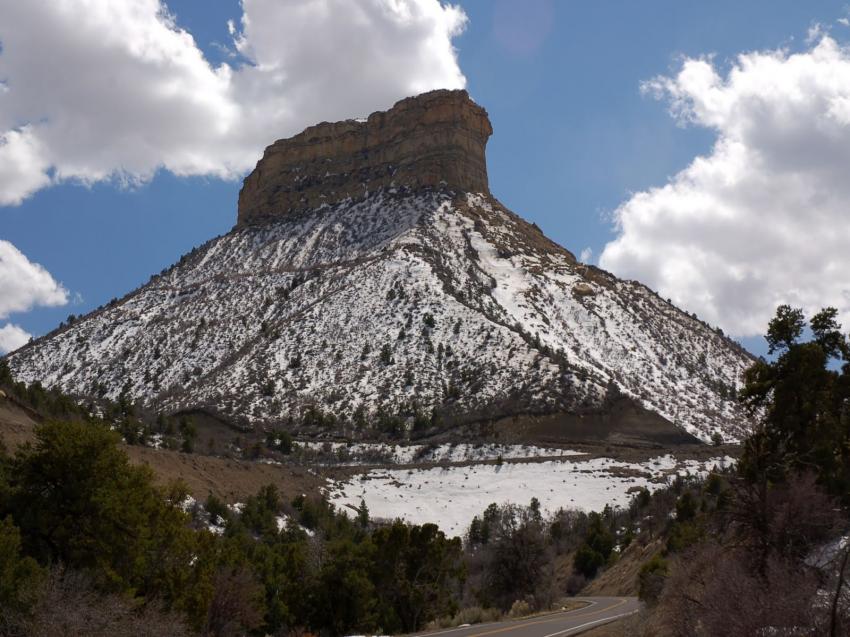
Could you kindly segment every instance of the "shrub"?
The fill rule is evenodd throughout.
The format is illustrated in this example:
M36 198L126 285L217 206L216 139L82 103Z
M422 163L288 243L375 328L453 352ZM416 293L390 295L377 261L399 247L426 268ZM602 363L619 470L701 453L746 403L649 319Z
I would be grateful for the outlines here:
M512 605L509 612L509 616L513 618L521 617L526 616L530 614L532 609L528 602L521 600L516 600Z
M589 579L594 577L599 569L605 564L606 560L601 554L593 549L592 549L586 542L578 550L574 559L574 567L576 572Z
M474 606L463 608L454 615L449 617L443 617L427 626L429 630L433 628L450 628L467 624L474 624L494 622L502 619L502 613L498 609L492 608L483 608L479 606Z
M585 576L579 573L573 573L567 580L565 584L565 591L567 594L572 596L577 594L584 588L587 583Z
M204 505L205 510L209 514L211 522L218 524L226 523L230 517L230 511L224 502L214 495L210 493Z
M656 553L653 557L642 566L639 572L638 578L639 592L639 598L646 603L653 604L657 601L664 587L669 568L666 560L662 557L660 553Z
M16 616L25 616L36 599L37 591L43 577L43 572L35 560L21 554L21 540L19 531L10 517L0 520L0 625L6 624Z

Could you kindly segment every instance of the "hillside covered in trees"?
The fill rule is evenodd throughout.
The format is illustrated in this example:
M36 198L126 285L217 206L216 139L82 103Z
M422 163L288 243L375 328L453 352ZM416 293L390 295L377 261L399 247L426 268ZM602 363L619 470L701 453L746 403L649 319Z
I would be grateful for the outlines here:
M781 305L765 334L774 360L760 360L747 371L741 400L758 418L759 426L746 440L737 471L686 486L665 508L672 513L652 558L643 565L639 578L641 596L650 608L629 634L677 637L711 635L845 635L850 633L850 526L850 348L831 307L806 320L801 310Z
M9 394L50 415L30 444L0 454L0 635L200 635L400 633L523 614L552 607L570 594L612 586L617 577L646 601L646 610L622 626L623 634L679 636L729 634L845 634L850 624L847 506L850 502L850 349L832 310L823 310L806 324L800 311L782 306L767 331L775 359L757 362L747 373L740 399L761 424L746 441L739 466L701 478L683 476L654 494L639 490L628 508L588 513L566 509L544 516L536 499L527 506L493 504L475 518L463 538L448 538L433 524L382 523L371 520L366 505L347 515L316 495L285 500L271 484L235 507L213 496L198 504L179 483L157 486L150 468L129 464L118 431L60 394L2 379Z

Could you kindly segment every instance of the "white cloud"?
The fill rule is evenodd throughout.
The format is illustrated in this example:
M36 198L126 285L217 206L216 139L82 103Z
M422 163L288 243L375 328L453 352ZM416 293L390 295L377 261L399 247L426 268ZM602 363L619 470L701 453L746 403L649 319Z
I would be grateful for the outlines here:
M45 158L40 142L33 134L32 126L25 126L17 130L0 131L0 205L20 203L27 195L51 183L47 172L50 168Z
M823 37L828 35L829 27L826 27L820 23L816 22L811 25L807 31L807 36L805 40L806 44L812 45L820 41Z
M580 254L579 261L583 263L589 263L593 256L593 251L591 247L585 247Z
M682 122L713 129L718 137L709 155L698 157L665 185L637 193L619 207L615 214L619 236L604 248L599 265L619 275L639 279L711 323L739 336L762 334L777 305L786 302L813 311L827 304L840 308L845 325L850 324L850 162L850 51L826 35L807 50L794 54L784 51L756 52L741 55L724 77L710 58L686 59L675 77L659 77L644 88L669 101L672 114Z
M60 306L68 302L68 292L64 287L55 281L48 271L42 266L32 262L11 243L0 239L0 319L6 318L12 313L26 311L37 305L44 306Z
M147 180L161 167L178 175L237 177L253 166L266 145L316 122L362 115L391 105L397 99L433 88L462 88L466 81L458 66L451 40L463 30L467 19L461 9L432 0L302 0L297 2L243 0L241 24L229 23L233 43L245 62L212 67L187 31L179 28L161 0L31 0L0 4L0 205L14 205L50 183L71 179L87 183L114 178L129 183Z
M31 336L30 334L18 326L13 324L7 324L0 327L0 355L13 351L27 343Z

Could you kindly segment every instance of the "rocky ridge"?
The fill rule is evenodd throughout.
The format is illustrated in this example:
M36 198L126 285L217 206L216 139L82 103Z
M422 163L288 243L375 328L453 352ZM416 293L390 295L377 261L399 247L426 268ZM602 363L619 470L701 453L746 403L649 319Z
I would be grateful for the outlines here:
M279 140L268 147L254 170L245 180L239 196L238 226L256 224L327 205L365 198L371 192L388 187L418 190L427 187L439 187L462 192L489 193L485 159L485 147L492 130L486 111L471 100L464 90L438 90L400 101L387 111L373 113L367 119L317 124L290 138Z
M739 439L747 424L733 397L751 357L721 334L663 300L647 288L582 263L489 195L483 151L491 129L485 112L462 92L439 91L408 99L361 122L324 123L269 147L240 193L239 220L233 231L196 249L134 293L10 354L10 364L19 379L44 382L80 396L130 397L158 410L206 409L249 427L285 426L297 430L366 437L379 433L426 435L470 423L514 422L519 417L546 418L553 437L618 417L627 427L639 419L653 427L670 423L706 441L717 431L727 440Z

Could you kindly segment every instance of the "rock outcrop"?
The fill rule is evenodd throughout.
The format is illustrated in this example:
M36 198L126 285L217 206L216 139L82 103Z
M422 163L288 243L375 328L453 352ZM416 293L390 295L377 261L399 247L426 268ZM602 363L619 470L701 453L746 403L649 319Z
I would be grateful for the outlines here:
M189 253L135 292L11 353L7 361L18 379L58 388L85 399L127 397L145 408L168 413L202 411L246 428L285 427L295 434L352 437L453 435L468 443L475 430L542 440L647 441L652 444L742 437L750 424L734 397L752 357L723 335L668 303L643 286L583 264L489 194L483 153L491 128L485 112L460 91L438 91L405 100L362 121L321 124L270 146L241 191L238 227Z
M318 124L291 138L279 140L268 147L254 170L245 180L239 197L237 226L256 225L327 204L331 205L350 198L357 200L381 188L394 187L414 191L442 186L455 192L489 193L485 157L485 147L492 130L486 111L471 100L464 90L437 90L397 102L390 110L373 113L367 119Z

